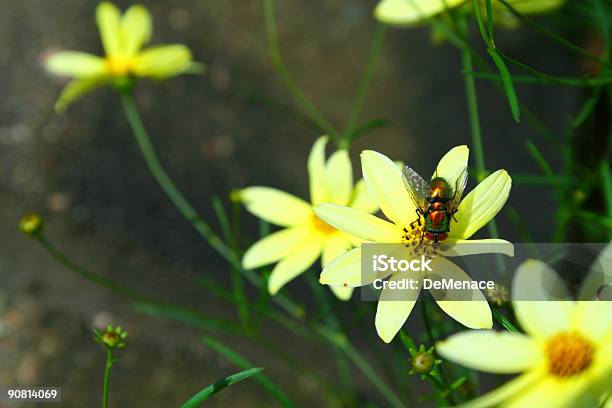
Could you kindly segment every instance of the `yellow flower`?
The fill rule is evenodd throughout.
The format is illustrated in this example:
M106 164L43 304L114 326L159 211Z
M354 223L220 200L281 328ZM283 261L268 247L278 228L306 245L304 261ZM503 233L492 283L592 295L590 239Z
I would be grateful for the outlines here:
M72 102L94 88L110 83L123 84L129 77L147 77L157 79L163 79L196 69L190 50L184 45L176 44L156 46L142 49L150 40L152 32L151 16L143 5L133 5L123 15L113 3L102 2L97 6L96 18L106 56L102 57L79 51L60 51L52 54L46 61L46 67L52 73L73 78L63 90L56 104L56 110L62 111Z
M468 403L465 407L537 407L541 408L600 407L608 397L608 407L611 403L609 398L612 388L612 301L518 301L513 302L517 319L527 334L487 331L458 333L435 346L439 354L445 358L474 369L499 374L522 374L503 386ZM521 287L531 292L543 279L558 288L560 280L554 271L541 261L527 260L518 269L515 278L513 293ZM611 275L609 257L607 276Z
M270 276L268 283L268 291L274 295L287 283L305 271L320 257L323 267L352 247L359 244L359 240L332 227L317 217L313 211L313 206L323 203L336 203L340 205L348 205L357 210L372 213L378 209L370 196L362 179L353 186L352 167L347 150L341 149L332 154L329 160L325 161L325 148L328 138L324 136L316 141L311 150L307 165L310 182L310 203L280 190L267 187L250 187L240 191L240 196L248 211L268 222L286 228L271 234L256 243L248 249L243 258L243 265L247 270L278 262ZM352 288L331 288L338 298L346 301L351 296Z
M377 5L374 12L376 19L386 24L400 27L404 27L416 25L448 9L456 7L466 3L472 3L468 0L381 0ZM508 3L519 12L525 14L530 14L543 13L560 7L566 0L508 0ZM492 0L496 15L506 20L511 17L504 5L494 0ZM484 0L480 1L484 4Z
M460 256L488 252L496 252L513 256L514 249L511 243L501 239L467 240L493 218L505 204L511 187L511 179L505 170L498 170L484 180L462 200L455 215L457 221L451 221L448 238L439 246L420 240L423 232L422 227L412 229L411 225L417 220L416 208L405 185L401 171L395 163L379 152L365 150L361 155L363 176L374 199L390 222L355 209L332 204L319 205L315 209L316 214L332 226L360 238L366 242L402 244L409 247L421 242L416 248L426 252L429 247L439 254L431 262L432 268L439 277L466 281L471 280L463 270L445 258L445 256ZM404 292L409 300L397 299L397 290L383 288L378 304L376 319L376 329L383 341L390 342L403 325L413 308L421 286L410 294L407 288ZM383 278L387 276L364 276L361 272L361 248L355 248L325 267L320 277L320 283L332 286L358 287L371 284L375 278ZM487 302L480 290L476 289L471 293L473 301L458 301L436 300L439 306L454 319L470 328L492 328L491 312ZM435 174L447 180L451 186L456 185L456 181L467 166L469 150L466 146L457 146L449 151L439 162ZM396 272L390 276L390 280L404 279L406 272ZM416 279L425 277L412 275Z

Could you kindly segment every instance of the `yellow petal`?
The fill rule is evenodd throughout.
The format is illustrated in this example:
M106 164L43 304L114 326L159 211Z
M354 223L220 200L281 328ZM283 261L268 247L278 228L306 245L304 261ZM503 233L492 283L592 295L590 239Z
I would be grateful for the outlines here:
M379 336L385 343L390 343L402 327L410 314L415 304L419 294L420 288L420 284L417 289L395 289L383 288L378 302L375 323L376 329ZM401 272L395 272L389 279L389 281L399 281L410 277L407 273Z
M538 345L526 336L521 334L515 334L504 332L497 332L490 330L482 330L478 331L465 331L454 335L436 345L436 351L444 358L461 365L475 370L500 374L512 374L528 370L540 363L542 356Z
M103 78L86 78L82 79L76 79L71 81L64 87L55 105L55 110L58 112L62 112L66 110L69 105L89 92L105 84L106 80Z
M87 53L75 51L62 51L54 53L45 61L47 70L52 73L59 75L79 78L96 77L104 75L107 71L105 60L97 56Z
M429 289L439 307L446 313L454 319L467 327L475 329L490 329L492 326L492 317L489 305L481 291L477 289L468 290L464 289L459 290L455 289L439 290ZM434 280L443 279L448 280L452 279L456 281L471 281L471 278L458 266L443 257L436 257L431 264L432 272L428 272L426 278ZM444 300L446 299L470 299L468 300Z
M342 233L335 233L326 239L323 249L321 260L323 269L332 262L347 252L351 246L347 235ZM353 287L335 286L330 286L330 288L337 298L344 301L349 300L353 291Z
M373 213L378 210L378 206L375 201L373 196L370 192L364 180L360 179L355 185L349 205L352 208L364 212L369 213Z
M338 299L344 301L348 301L351 297L354 289L351 287L344 287L330 286L330 289Z
M458 207L458 211L455 216L458 222L451 222L449 237L463 239L467 239L484 226L498 213L507 201L511 187L511 178L505 170L499 170L489 176L475 187L461 202Z
M136 76L151 77L158 79L162 79L181 74L189 70L192 64L192 57L191 52L188 47L178 44L173 45L162 45L149 48L143 51L136 56L134 60L134 64L132 70Z
M584 301L577 303L573 320L573 327L595 342L600 341L608 336L612 336L612 301Z
M322 247L322 242L315 234L312 239L307 239L277 264L270 275L268 283L268 290L271 295L275 295L284 285L308 269L316 260L320 256Z
M603 288L608 287L607 291L608 295L611 291L612 285L612 243L610 243L601 252L593 264L588 274L581 285L578 295L578 300L590 300L598 298L602 300L612 301L612 298L608 297L604 297Z
M461 405L462 408L488 408L500 406L507 406L502 403L511 399L511 398L524 392L524 390L532 388L537 385L545 375L541 371L530 371L510 381L504 385L480 397Z
M332 204L322 204L314 208L314 210L317 216L335 228L367 241L382 243L399 243L401 240L401 233L396 226L386 221L367 213L358 211L351 208Z
M385 156L375 151L366 150L361 153L362 168L363 176L368 186L369 191L372 193L376 202L385 215L392 221L401 228L407 227L410 223L416 219L415 207L404 184L403 177L400 169L395 163Z
M361 273L361 248L354 248L343 255L330 262L321 273L319 283L339 287L360 287L371 283L377 276L364 277Z
M350 199L353 186L353 180L352 167L348 152L344 148L333 153L327 162L326 171L328 186L330 197L330 203L342 205L348 205Z
M273 224L281 226L293 226L308 223L313 215L310 205L306 202L294 196L282 191L273 188L265 187L250 187L243 189L240 193L240 197L248 211L260 218Z
M320 136L313 145L310 152L307 165L309 176L310 195L311 203L314 205L330 202L330 200L326 176L325 147L328 141L328 136Z
M402 27L414 25L420 22L444 11L447 7L452 8L464 2L466 0L382 0L377 5L374 12L376 19L387 24Z
M503 254L509 256L514 256L514 245L508 241L500 239L485 239L465 240L447 239L441 244L440 249L442 255L446 257L459 256L493 253Z
M517 319L524 330L530 335L544 339L557 332L570 330L571 324L571 319L575 310L575 303L570 301L513 301L513 305Z
M326 239L323 249L322 256L322 267L324 268L337 258L342 255L346 253L350 249L350 244L345 234L335 233Z
M574 399L584 386L584 381L561 381L557 378L550 376L540 381L533 386L528 388L511 400L507 407L512 408L532 407L545 408L563 408L596 407L595 403L599 395L591 397L589 402L587 395L583 395L581 403L575 403Z
M313 232L306 226L296 226L279 231L271 234L258 241L247 250L243 257L242 264L245 269L252 269L275 262L286 256L298 245L309 236Z
M120 46L120 24L121 14L118 8L114 4L104 1L97 6L96 13L96 18L103 46L107 56L114 56L119 55L121 51Z
M469 148L465 145L461 145L453 148L446 153L439 162L434 173L434 176L442 177L450 184L451 188L454 188L459 177L467 167L469 155Z
M564 4L566 0L509 0L508 3L521 14L529 14L544 13L558 8ZM499 7L506 9L502 4L499 4Z
M538 301L561 300L573 300L565 284L555 271L545 263L539 260L529 259L520 264L515 273L512 284L512 296L514 301Z
M122 41L121 46L123 55L127 57L135 55L140 48L150 40L152 29L151 17L147 9L141 5L132 5L125 13L121 21L121 27Z

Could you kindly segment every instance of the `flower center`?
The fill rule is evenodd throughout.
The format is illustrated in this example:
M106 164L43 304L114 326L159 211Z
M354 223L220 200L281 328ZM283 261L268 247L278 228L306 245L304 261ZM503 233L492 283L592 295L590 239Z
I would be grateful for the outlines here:
M324 234L330 234L336 231L336 229L321 219L317 216L313 214L312 218L312 222L315 229L320 232Z
M401 238L401 243L411 251L412 256L417 257L424 255L429 258L435 258L439 253L439 242L435 242L428 239L424 234L424 226L416 226L414 227L403 228L403 234Z
M567 377L578 374L586 369L591 363L593 359L594 349L591 343L581 335L575 332L566 332L557 334L548 340L546 347L546 352L548 359L548 364L549 372L554 375L560 377Z
M131 58L117 56L113 57L107 57L106 62L109 70L113 76L123 76L128 74L131 69L132 63Z

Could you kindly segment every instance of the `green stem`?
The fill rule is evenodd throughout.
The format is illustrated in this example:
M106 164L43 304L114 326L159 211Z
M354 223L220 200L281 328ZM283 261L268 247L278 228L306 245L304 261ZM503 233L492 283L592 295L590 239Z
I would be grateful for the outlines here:
M474 77L470 75L463 75L464 79L472 139L472 144L475 152L477 177L478 182L483 180L486 174L486 170L479 115L477 94ZM466 42L462 49L462 58L463 70L466 72L473 72L473 66L472 53ZM498 238L498 232L495 220L491 220L487 226L490 234L492 238ZM460 29L464 38L467 38L469 31L466 20L462 19L459 23Z
M492 308L492 314L495 320L499 323L508 331L512 333L520 333L520 332L513 323L508 320L503 314L496 309Z
M235 258L230 248L221 241L214 233L210 227L199 215L184 197L176 187L166 172L159 160L142 121L136 109L131 93L127 91L121 93L121 99L127 117L142 153L150 170L162 188L177 208L183 215L217 252L221 253L225 258L234 260Z
M245 276L254 286L261 288L263 284L262 279L252 271L243 269L237 256L212 230L208 224L204 221L176 187L161 164L134 103L132 95L129 91L120 93L123 107L135 137L148 167L162 189L181 213L210 245L214 249L234 267L242 272ZM275 302L291 315L298 318L303 314L303 308L297 305L285 297L281 295L275 297Z
M114 361L112 349L107 348L107 355L105 367L103 387L103 397L102 408L108 408L108 402L109 386L110 374Z
M612 219L612 176L610 170L610 161L606 160L603 160L600 165L600 175L602 182L604 197L605 202L607 211L608 219ZM612 240L612 229L609 228L611 232L610 233L610 237Z
M472 137L472 144L474 149L476 162L477 178L478 181L482 181L486 173L482 139L476 90L474 78L465 74L464 79L471 131ZM469 72L473 71L473 63L471 51L465 46L462 52L462 61L464 71ZM465 28L467 31L467 26Z
M273 65L290 93L296 102L303 107L307 115L318 125L321 130L327 134L338 143L340 142L340 136L338 132L316 107L304 94L297 85L291 76L284 64L280 50L278 39L274 9L274 0L263 0L264 11L268 44L269 50Z

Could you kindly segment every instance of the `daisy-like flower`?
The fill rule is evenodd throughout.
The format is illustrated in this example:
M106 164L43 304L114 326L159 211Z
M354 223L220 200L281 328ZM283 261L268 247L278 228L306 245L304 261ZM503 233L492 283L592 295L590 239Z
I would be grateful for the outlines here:
M326 222L336 228L370 243L403 244L412 256L419 257L423 254L434 257L430 265L438 278L471 281L470 277L460 268L444 257L449 256L458 256L489 252L495 252L513 256L514 248L510 242L498 239L467 240L493 218L505 204L511 188L511 179L505 170L499 170L490 175L478 185L461 201L450 225L448 236L442 245L423 239L423 226L416 226L416 207L405 185L400 168L391 160L378 152L365 150L361 155L363 177L376 202L389 221L355 209L332 204L319 205L314 209L317 215ZM355 248L325 267L320 277L320 282L334 287L357 287L372 284L374 280L389 277L393 281L408 278L422 280L426 272L420 275L414 273L400 272L372 275L361 273L361 248ZM382 341L390 342L404 324L415 304L422 285L415 289L398 290L390 288L383 288L378 303L375 326ZM471 292L471 301L457 301L437 299L438 293L431 291L438 304L448 315L468 327L480 329L493 327L491 312L483 293L477 289ZM467 146L457 146L449 151L440 161L436 169L435 176L444 178L451 186L455 186L457 179L463 175L467 165L469 153ZM404 297L398 299L398 292L402 293Z
M65 87L56 103L56 110L61 111L78 98L93 89L106 84L125 85L130 77L146 77L156 79L163 79L191 71L197 70L197 65L192 60L192 56L188 47L179 44L163 45L142 49L150 40L152 33L151 15L143 5L132 5L123 15L113 3L101 2L96 8L96 18L103 46L106 56L102 57L79 51L58 51L49 56L46 61L47 70L55 74L73 78Z
M362 179L353 186L353 176L351 164L347 150L341 149L332 154L326 163L325 156L325 147L329 138L323 136L316 141L311 150L307 164L310 182L310 203L285 192L270 187L251 187L241 190L240 197L249 212L266 221L285 228L267 236L249 248L243 258L243 268L252 269L278 262L272 271L268 283L268 291L274 295L287 283L308 269L320 257L324 267L351 248L359 244L360 240L334 228L315 215L312 207L322 203L335 203L339 205L347 205L356 210L371 214L378 209L367 190ZM342 287L333 287L333 292L340 299L349 300L353 288Z
M612 301L517 301L513 302L517 319L527 334L487 331L465 332L454 335L435 346L438 353L445 358L473 369L499 374L522 374L505 385L468 403L465 407L491 407L496 406L522 408L536 407L547 408L602 407L607 398L607 408L612 405ZM539 282L547 282L547 288L552 284L558 289L562 283L556 272L543 262L529 259L518 268L513 286L514 295L521 288L532 292L529 297L534 296L533 291ZM611 253L608 249L607 276L611 275ZM592 273L592 279L599 280L598 273Z
M448 9L460 6L467 3L471 4L470 0L381 0L377 5L374 12L376 19L383 23L394 26L403 27L407 27L416 25L443 12ZM508 0L508 3L519 12L525 14L534 14L548 12L561 6L566 0ZM496 15L507 21L511 16L505 6L496 0L492 0Z

